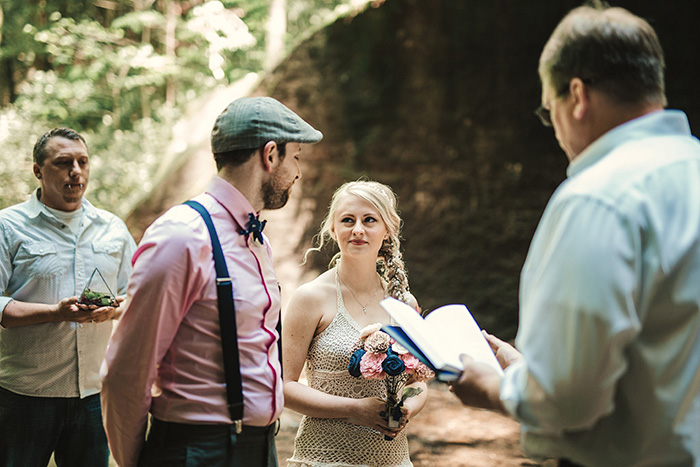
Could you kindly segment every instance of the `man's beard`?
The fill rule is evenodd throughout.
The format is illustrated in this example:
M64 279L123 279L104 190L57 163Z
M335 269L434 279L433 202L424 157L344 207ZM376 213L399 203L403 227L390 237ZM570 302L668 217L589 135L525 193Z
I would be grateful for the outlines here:
M262 185L262 193L264 204L264 209L269 210L281 209L288 202L293 184L293 182L286 188L281 187L279 181L275 176Z

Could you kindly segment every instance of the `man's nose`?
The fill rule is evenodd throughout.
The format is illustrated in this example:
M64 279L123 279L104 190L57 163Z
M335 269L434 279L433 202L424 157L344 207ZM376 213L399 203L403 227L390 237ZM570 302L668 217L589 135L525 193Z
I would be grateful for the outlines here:
M74 162L71 168L70 175L71 176L77 176L81 174L82 172L80 165L77 161L75 162Z

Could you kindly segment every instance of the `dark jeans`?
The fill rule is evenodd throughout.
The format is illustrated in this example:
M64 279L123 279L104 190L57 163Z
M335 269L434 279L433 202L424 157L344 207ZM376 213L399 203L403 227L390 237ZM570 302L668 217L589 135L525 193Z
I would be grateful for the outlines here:
M165 422L152 417L150 429L139 459L139 467L278 467L275 440L276 423L266 427L252 427L244 426L241 434L236 434L232 425L200 425Z
M52 398L23 396L0 388L0 467L44 467L48 465L52 452L58 467L108 467L109 451L102 423L99 393L83 399L77 398Z

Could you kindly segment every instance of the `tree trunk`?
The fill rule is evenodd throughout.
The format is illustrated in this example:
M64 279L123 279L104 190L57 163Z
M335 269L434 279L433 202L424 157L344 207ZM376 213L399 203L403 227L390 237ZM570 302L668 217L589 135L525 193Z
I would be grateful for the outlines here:
M175 60L176 50L176 38L175 33L177 21L177 17L180 13L180 5L171 0L166 2L166 6L165 47L165 55ZM173 78L169 77L167 82L166 91L166 103L172 106L175 104L175 84Z
M11 68L9 60L7 58L0 60L0 76L4 76L6 78L0 80L0 107L8 105L10 102L12 83ZM2 6L0 3L0 48L2 48L2 39L3 17L4 19Z
M281 58L284 52L284 36L286 32L286 10L287 0L271 0L269 15L267 26L265 69L270 70L274 68Z

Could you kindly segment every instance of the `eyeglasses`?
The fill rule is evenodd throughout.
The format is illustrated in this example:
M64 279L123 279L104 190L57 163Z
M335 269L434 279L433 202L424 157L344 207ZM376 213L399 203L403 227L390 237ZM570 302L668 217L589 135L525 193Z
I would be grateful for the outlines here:
M540 120L543 125L547 127L553 127L552 123L550 110L546 108L541 104L534 112L534 113ZM568 87L570 83L566 83L564 87L555 95L559 96L563 96L567 95L569 91ZM594 82L594 79L588 78L580 78L581 81L587 85L591 86Z
M552 122L551 117L550 110L545 108L545 107L541 105L533 112L540 120L543 125L547 127L552 127Z

